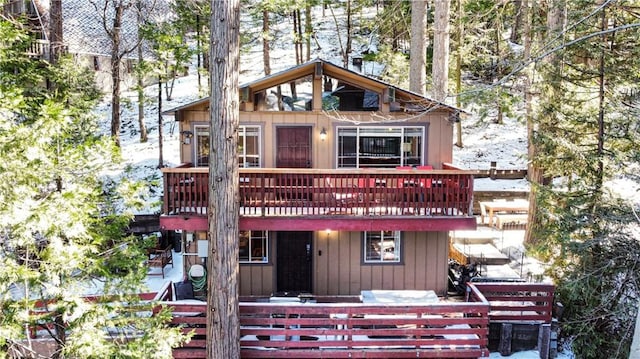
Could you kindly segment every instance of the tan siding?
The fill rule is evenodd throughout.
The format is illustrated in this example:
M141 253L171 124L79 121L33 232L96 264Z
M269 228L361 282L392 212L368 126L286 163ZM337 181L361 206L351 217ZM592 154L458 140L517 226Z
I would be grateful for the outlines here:
M362 289L406 289L435 290L439 295L444 295L446 290L447 272L447 232L403 232L404 262L399 265L361 265L361 232L332 232L327 240L326 233L317 232L316 260L315 293L322 295L358 295ZM317 256L317 250L322 250L322 256Z
M314 292L319 293L327 293L327 274L326 272L329 267L329 260L328 251L327 247L329 240L326 235L323 236L321 232L315 232L316 243L315 247L316 251L314 267ZM321 251L322 255L318 255Z

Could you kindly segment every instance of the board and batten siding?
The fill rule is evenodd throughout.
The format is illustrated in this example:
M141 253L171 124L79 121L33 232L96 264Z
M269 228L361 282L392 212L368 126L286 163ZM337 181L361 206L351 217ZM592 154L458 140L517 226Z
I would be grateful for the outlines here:
M359 295L361 290L379 289L410 290L433 290L440 295L445 295L447 286L448 254L448 232L402 232L401 252L402 258L401 264L363 264L363 245L362 232L316 232L314 260L314 276L313 280L314 294L323 295Z
M275 133L277 127L286 126L310 126L312 130L313 168L335 168L335 154L336 127L358 123L359 126L383 126L384 124L372 121L370 113L358 112L342 112L340 116L349 121L340 121L335 118L331 118L322 113L303 111L290 112L259 111L261 112L240 112L240 125L260 125L262 133L262 147L263 153L262 166L266 168L275 168ZM435 111L409 121L389 122L388 125L402 126L411 125L424 125L426 138L426 164L432 165L437 169L441 168L443 162L452 162L453 126L447 119L449 114ZM180 121L180 131L193 131L193 125L207 123L209 119L206 109L203 105L201 109L182 110L177 117ZM180 157L182 163L193 163L193 141L189 144L180 144ZM320 132L324 127L328 134L326 141L320 140ZM404 117L404 114L386 114L387 117Z

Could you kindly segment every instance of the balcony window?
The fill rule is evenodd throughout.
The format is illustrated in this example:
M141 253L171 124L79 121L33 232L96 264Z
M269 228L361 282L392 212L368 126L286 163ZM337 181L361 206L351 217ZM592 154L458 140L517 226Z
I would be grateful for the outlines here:
M394 168L398 166L410 166L423 164L424 127L337 127L337 139L337 168Z
M260 126L240 126L239 131L238 148L239 166L244 168L255 167L260 167Z
M379 263L400 263L400 256L401 240L399 231L373 231L371 232L364 232L364 241L363 245L364 251L364 262L372 264Z
M238 153L239 167L260 167L261 161L260 126L240 126L238 140ZM209 137L209 126L195 126L195 167L207 167L209 164L209 148L210 144Z
M240 263L268 263L268 231L240 231L239 240L239 259Z

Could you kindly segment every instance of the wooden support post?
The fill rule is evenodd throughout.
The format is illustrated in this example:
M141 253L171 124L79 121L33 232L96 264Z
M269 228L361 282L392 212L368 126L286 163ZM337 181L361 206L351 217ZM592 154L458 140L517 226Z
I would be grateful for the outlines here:
M499 353L503 356L507 356L511 355L512 332L513 330L512 324L506 323L502 323L501 327L500 338L498 349Z
M549 359L551 331L551 324L542 324L539 328L538 345L538 349L541 359Z
M495 161L491 161L490 163L490 167L489 174L491 179L494 180L496 179L496 172L497 162Z
M550 338L549 359L553 359L557 358L558 350L558 338L559 334L558 332L560 328L559 325L558 320L554 318L553 320L552 318L551 329Z

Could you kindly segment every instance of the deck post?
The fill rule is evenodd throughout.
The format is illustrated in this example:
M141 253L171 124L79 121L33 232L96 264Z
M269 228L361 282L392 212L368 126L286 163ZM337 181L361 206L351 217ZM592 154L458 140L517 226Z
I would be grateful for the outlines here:
M508 323L501 323L500 338L498 349L499 353L503 356L508 356L512 354L512 350L511 346L512 342L512 336L513 328L512 324Z
M538 345L538 349L541 359L549 359L550 344L551 332L551 324L546 323L539 326L539 330Z

